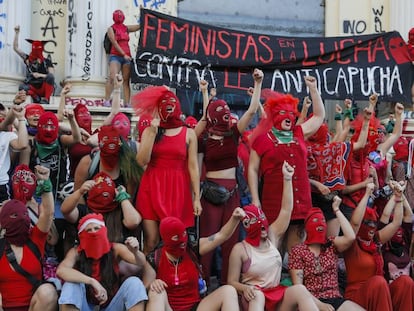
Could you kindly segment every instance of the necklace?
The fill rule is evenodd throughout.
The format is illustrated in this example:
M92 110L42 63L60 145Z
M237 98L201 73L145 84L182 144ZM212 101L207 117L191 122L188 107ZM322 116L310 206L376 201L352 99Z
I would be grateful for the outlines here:
M178 268L178 266L181 260L179 259L173 259L169 256L167 254L167 257L169 261L174 267L175 272L174 275L174 285L179 285Z

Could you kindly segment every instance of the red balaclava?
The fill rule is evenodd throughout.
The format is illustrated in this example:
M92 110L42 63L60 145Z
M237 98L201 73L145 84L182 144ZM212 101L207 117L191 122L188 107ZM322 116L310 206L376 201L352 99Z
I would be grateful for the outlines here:
M119 160L119 156L121 145L121 141L120 136L117 130L111 125L109 126L102 126L98 134L99 145L100 149L100 159L102 164L106 169L111 170L115 167Z
M181 118L181 113L182 115L179 99L172 91L168 91L163 94L158 103L158 112L160 119L160 127L166 129L179 127L184 125L184 124Z
M78 252L85 251L86 257L94 259L100 259L104 255L110 251L111 245L108 239L107 234L107 228L106 228L103 216L100 214L92 213L87 215L80 219L78 227L78 233L80 244L78 247ZM88 232L84 229L91 223L100 225L101 227L98 231L94 232Z
M78 123L79 127L85 129L88 133L92 133L92 118L89 110L87 106L83 104L79 103L81 104L77 104L73 111L74 111L74 115L77 123Z
M139 121L137 123L137 138L138 142L141 142L142 135L145 129L151 125L151 122L153 118L149 115L148 114L144 114L139 117Z
M361 150L363 156L367 155L372 151L376 151L379 143L378 139L379 137L378 133L378 129L380 125L380 122L373 114L370 120L369 125L367 143L364 149ZM351 136L351 141L354 142L358 141L359 136L361 132L363 123L364 122L364 118L360 113L351 124L354 129L354 133L352 137Z
M113 210L117 207L117 203L115 200L115 188L116 188L115 184L111 178L107 173L103 172L98 172L93 178L95 184L88 192L87 205L93 212L98 213L105 213L109 212Z
M49 145L53 143L57 140L58 136L59 125L58 120L56 116L53 112L48 111L46 112L40 116L38 124L38 131L36 135L36 138L38 142L45 145Z
M268 231L269 226L268 221L265 215L261 209L251 203L250 205L244 206L244 210L247 215L243 218L242 222L247 234L245 241L252 245L256 247L260 245L261 235L261 231Z
M119 135L125 139L126 140L128 140L128 136L130 135L131 128L131 124L129 119L124 113L120 112L118 112L114 117L111 124L118 131Z
M391 239L392 244L393 243L402 245L406 243L404 243L404 237L403 239L404 233L404 229L403 231L402 227L399 227Z
M161 238L163 241L166 252L167 252L176 258L179 258L183 256L186 250L188 238L185 226L179 218L173 217L166 217L161 220L159 230Z
M367 207L365 212L364 217L359 230L357 234L357 238L358 237L364 241L372 241L372 238L369 233L371 231L376 231L377 223L377 218L376 211L372 208Z
M306 236L305 244L325 244L327 240L326 235L327 231L327 227L325 218L320 208L312 207L309 211L305 220L305 224Z
M25 108L25 117L28 118L33 116L37 116L39 117L45 112L44 108L40 104L32 103L33 104L28 104Z
M272 92L268 98L265 103L265 111L267 116L271 118L273 122L273 126L278 130L282 130L281 124L284 120L288 119L293 127L295 123L296 119L298 115L297 107L299 100L290 94L283 94L275 92Z
M196 126L198 122L197 119L192 116L188 116L185 120L185 124L190 128L194 129Z
M312 144L318 144L323 145L329 142L329 131L328 126L326 122L324 122L320 127L312 136L308 138L308 142Z
M122 24L124 22L125 18L125 16L122 10L115 10L113 13L113 20L115 24Z
M36 188L36 177L34 173L30 169L27 165L23 164L19 164L15 169L12 178L12 184L13 198L22 202L26 204L27 201L30 201L35 192Z
M224 100L218 99L210 102L207 108L207 114L209 122L211 125L211 129L219 134L221 133L225 133L229 131L231 126L231 112L229 106Z
M11 244L18 246L23 246L29 238L30 230L30 219L27 208L24 203L18 200L12 199L3 205L0 212L0 224L1 228L5 230L4 238Z
M43 54L44 48L44 43L46 42L37 40L26 39L26 41L32 44L32 48L31 52L29 56L29 61L32 62L38 60L41 62L43 62L44 58Z

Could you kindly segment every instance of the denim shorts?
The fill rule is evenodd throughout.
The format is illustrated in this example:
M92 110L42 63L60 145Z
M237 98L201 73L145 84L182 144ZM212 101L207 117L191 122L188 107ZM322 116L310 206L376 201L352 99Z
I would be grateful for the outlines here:
M127 60L123 57L122 56L114 55L111 54L109 57L109 65L112 62L116 62L120 64L121 64L121 66L125 64L127 65L131 64L131 61Z
M137 277L128 277L121 285L119 289L111 301L105 308L101 308L100 310L127 310L140 302L148 299L146 290L141 280ZM58 301L59 305L74 305L79 311L94 311L95 306L87 301L86 294L86 288L84 283L79 283L65 282L62 288L60 297Z

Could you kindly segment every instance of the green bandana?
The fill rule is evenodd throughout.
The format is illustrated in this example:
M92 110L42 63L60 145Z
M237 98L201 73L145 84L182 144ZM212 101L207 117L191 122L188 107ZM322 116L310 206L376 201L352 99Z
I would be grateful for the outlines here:
M49 145L40 144L39 142L37 145L37 149L40 160L45 158L49 155L56 151L57 148L59 148L59 143L57 139L55 142Z
M293 131L291 131L277 130L277 129L273 127L272 130L272 132L277 139L281 142L284 143L288 143L292 141L293 139Z

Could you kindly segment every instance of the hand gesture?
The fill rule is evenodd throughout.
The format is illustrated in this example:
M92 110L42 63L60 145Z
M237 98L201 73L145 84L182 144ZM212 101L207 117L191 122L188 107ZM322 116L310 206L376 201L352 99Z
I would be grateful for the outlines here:
M209 83L205 80L200 80L199 84L199 88L201 92L207 91L208 89L208 87Z
M19 33L20 29L20 26L18 25L17 24L14 28L15 33Z
M91 190L91 188L95 186L96 182L93 180L88 180L84 182L79 189L79 190L81 194L82 195L83 195L89 191Z
M35 168L35 172L34 172L36 176L37 180L44 180L44 181L49 179L50 173L50 169L44 166L38 165L36 165Z
M150 285L150 290L154 291L159 294L160 293L165 290L168 286L167 285L164 281L160 279L155 279Z
M312 76L306 76L304 77L305 83L309 89L316 89L317 87L317 85L316 78Z
M14 104L12 107L12 112L15 118L19 119L20 120L24 120L25 116L25 108L23 108L23 105L19 104Z
M352 107L352 100L348 98L347 97L344 101L345 109L351 109Z
M286 161L284 161L282 168L282 170L283 176L285 180L291 180L294 173L294 168Z
M247 91L247 95L251 97L252 97L254 92L254 88L253 87L249 87Z
M373 106L375 106L377 104L378 98L378 94L376 93L374 93L370 95L369 99L369 103Z
M342 113L342 109L340 105L336 104L335 111L337 113Z
M332 206L332 210L335 211L338 209L339 209L340 203L341 205L342 200L339 196L335 195L333 199Z
M233 210L232 217L233 217L239 220L243 219L246 215L245 211L240 207L238 207Z
M262 70L256 68L255 70L254 68L253 77L254 81L258 83L262 82L264 77L264 74Z
M114 81L114 89L116 89L121 88L121 87L123 84L123 79L122 74L118 74L120 73L116 74Z
M139 243L136 237L130 236L131 237L127 237L126 241L125 239L125 244L130 251L135 254L138 250L139 252Z
M95 297L99 302L100 305L104 304L107 300L108 298L106 289L100 284L101 283L94 279L93 278L92 284L90 284L93 288L94 289Z
M363 111L363 115L364 119L369 121L371 118L373 113L372 110L366 107L365 107Z
M61 96L65 96L70 92L72 85L70 83L66 83L63 87L61 91Z
M370 183L367 183L366 187L366 191L365 193L369 195L373 195L372 194L375 188L375 184L372 182L368 182Z
M212 98L216 97L217 96L217 92L216 88L212 88L210 89L210 93L209 97Z
M23 90L19 90L16 94L14 99L13 102L16 105L18 105L25 102L26 100L26 92Z
M63 116L67 118L69 120L73 120L74 118L74 114L72 109L64 109L63 114Z
M245 285L243 289L243 293L242 293L244 298L249 302L254 299L255 299L256 295L256 291L258 290L256 287L248 285Z
M401 117L404 111L404 106L400 103L396 103L395 108L395 115Z
M305 96L305 98L303 100L303 107L302 109L306 108L304 109L308 110L312 103L311 98L310 100L309 96Z
M193 204L193 209L194 215L199 216L201 215L203 209L202 208L201 203L199 199L194 199Z

